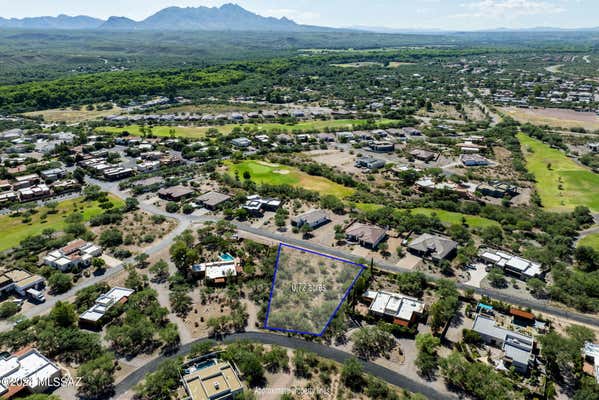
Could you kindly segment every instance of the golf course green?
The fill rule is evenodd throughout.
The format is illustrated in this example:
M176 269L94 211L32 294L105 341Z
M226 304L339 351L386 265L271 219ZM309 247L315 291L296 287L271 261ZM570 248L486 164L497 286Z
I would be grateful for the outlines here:
M354 189L346 187L319 176L313 176L303 172L294 167L269 163L264 161L254 160L247 160L237 163L229 161L225 163L231 176L236 176L243 180L244 173L249 173L251 180L258 184L281 185L287 185L299 187L318 192L325 195L329 194L342 198L349 196L354 193Z
M526 161L526 167L536 178L536 189L541 199L542 204L546 209L554 211L569 211L580 205L588 207L592 212L599 212L599 176L566 156L563 152L528 136L522 133L518 135Z

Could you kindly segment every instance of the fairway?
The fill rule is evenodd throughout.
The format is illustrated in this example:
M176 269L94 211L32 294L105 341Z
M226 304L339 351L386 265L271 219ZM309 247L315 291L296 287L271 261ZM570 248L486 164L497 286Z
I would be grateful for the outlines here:
M237 175L242 181L245 172L250 173L250 179L258 184L281 185L287 185L299 187L326 195L334 195L340 198L347 197L354 193L354 189L343 186L329 180L323 177L309 175L293 167L268 163L263 161L251 160L247 160L236 164L227 160L225 164L228 168L229 174L233 176Z
M591 247L596 250L599 251L599 233L595 233L582 238L578 244L578 246L586 246Z
M0 227L2 227L3 234L0 238L0 252L13 247L18 246L21 241L30 236L41 234L43 230L50 228L60 232L64 227L64 218L77 211L82 213L84 221L88 221L93 217L102 213L104 210L98 206L97 202L84 201L82 197L59 202L55 214L47 214L45 221L41 220L40 216L48 211L47 207L38 208L38 212L31 217L31 222L27 223L22 222L23 217L11 217L7 215L0 216ZM109 198L116 208L124 205L123 201L109 194Z
M557 211L566 211L571 210L580 205L586 206L594 212L599 212L599 175L578 164L560 151L521 133L517 136L520 141L526 160L527 169L535 176L537 182L536 189L541 198L542 204L546 209ZM549 163L552 169L547 169Z
M152 126L152 134L159 137L167 137L171 136L171 131L174 130L174 136L178 137L195 138L204 138L210 129L217 129L219 133L227 135L231 133L236 127L245 132L264 133L292 133L295 131L317 132L326 129L357 129L361 126L367 124L367 120L342 119L337 120L320 120L301 122L293 124L270 123L252 124L231 124L208 126ZM129 125L122 127L100 127L96 128L96 132L105 132L113 134L119 134L126 132L135 136L142 136L140 125ZM377 121L377 125L382 126L395 121L388 119L382 119Z
M412 214L421 214L430 217L434 214L442 223L447 225L462 224L462 218L465 218L467 225L474 228L482 228L490 226L500 226L500 224L496 221L488 219L483 217L464 214L457 212L452 212L439 209L423 208L415 208L411 210ZM357 205L358 209L362 211L373 211L384 206L373 204L368 204L362 203ZM397 209L397 211L407 211L404 209Z

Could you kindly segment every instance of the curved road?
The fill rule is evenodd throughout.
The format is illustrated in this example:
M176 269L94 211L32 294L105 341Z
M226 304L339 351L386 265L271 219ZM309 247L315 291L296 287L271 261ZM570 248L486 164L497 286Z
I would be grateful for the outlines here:
M318 356L342 363L354 355L319 343L306 341L298 338L263 332L247 332L233 334L225 337L222 343L230 343L242 340L247 340L264 344L277 345L288 348L306 350L317 354ZM364 367L364 371L381 379L390 384L403 388L412 392L420 393L432 400L457 400L458 396L448 393L440 393L429 385L415 381L396 372L371 362L360 361ZM154 371L166 360L187 354L194 343L208 340L215 341L211 338L203 338L181 346L177 353L167 356L161 356L150 361L127 376L115 386L114 398L121 396L134 387L145 375Z

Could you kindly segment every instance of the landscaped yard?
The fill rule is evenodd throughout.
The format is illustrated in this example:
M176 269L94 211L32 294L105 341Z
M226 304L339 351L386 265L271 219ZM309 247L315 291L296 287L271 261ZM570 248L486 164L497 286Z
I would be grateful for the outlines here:
M249 172L251 180L259 184L282 185L290 185L304 188L308 190L316 191L322 194L331 194L343 198L353 194L354 189L343 186L329 180L323 177L309 175L293 167L254 160L246 160L240 163L226 162L229 173L233 176L237 175L242 181L245 172Z
M84 201L82 197L59 202L55 214L48 214L48 207L41 207L36 214L31 217L31 222L23 223L23 217L12 217L8 215L0 216L0 223L3 233L0 237L0 252L16 246L24 239L30 236L41 234L43 230L50 228L60 232L64 227L64 218L75 212L82 212L84 221L88 221L94 216L101 214L104 210L99 207L97 202ZM117 207L124 205L123 201L113 196L109 196L110 201ZM45 220L40 219L44 213L48 215Z
M421 214L431 217L434 213L443 224L451 225L458 224L462 224L462 217L466 219L466 224L474 228L481 228L494 225L497 226L501 226L498 222L486 218L464 214L457 212L452 212L439 209L423 208L415 208L410 211L414 214ZM362 203L357 205L358 209L365 211L375 210L384 206L373 204L366 204ZM397 211L405 211L399 209Z
M577 246L588 246L593 248L598 251L599 251L599 233L595 233L587 236L580 240L580 241Z
M367 123L366 120L341 119L337 120L318 120L301 122L294 124L269 123L255 124L230 124L210 126L152 126L152 135L163 137L169 137L174 129L174 135L179 137L198 138L204 137L210 128L216 129L223 134L230 134L236 127L249 132L260 131L266 133L273 131L291 133L295 130L308 131L321 131L327 128L342 128L351 129ZM118 134L125 132L137 136L142 136L140 125L129 125L124 127L102 127L96 128L96 131ZM394 121L387 119L380 119L377 124L383 125Z
M562 211L571 210L579 205L587 206L594 212L599 212L599 175L580 165L560 151L522 133L518 135L526 160L526 165L529 171L534 174L537 182L536 188L541 198L542 205L549 210Z

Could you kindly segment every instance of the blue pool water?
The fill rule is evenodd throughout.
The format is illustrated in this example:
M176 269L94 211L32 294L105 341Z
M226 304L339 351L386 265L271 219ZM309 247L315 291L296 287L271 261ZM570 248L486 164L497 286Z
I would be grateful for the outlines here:
M184 370L185 374L189 374L203 369L212 366L216 364L216 361L212 359L198 363Z
M223 253L225 254L222 254L218 257L223 261L233 261L234 259L234 257L228 253Z

